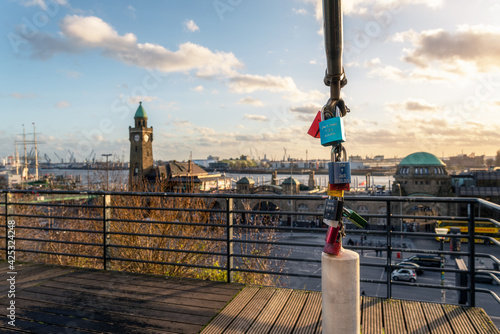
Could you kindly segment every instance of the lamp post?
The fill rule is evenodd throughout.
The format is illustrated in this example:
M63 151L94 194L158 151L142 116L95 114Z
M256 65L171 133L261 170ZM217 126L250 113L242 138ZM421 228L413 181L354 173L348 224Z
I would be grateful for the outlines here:
M440 251L444 251L444 241L445 237L443 236L448 233L448 229L444 228L436 228L435 231L439 236L440 234ZM441 292L442 302L445 303L446 301L445 293L445 289L442 289ZM441 271L441 285L443 288L445 284L444 277L444 271ZM441 267L443 270L444 266L444 254L441 254Z
M108 158L113 155L111 154L102 154L100 155L106 157L106 190L109 190L109 165Z

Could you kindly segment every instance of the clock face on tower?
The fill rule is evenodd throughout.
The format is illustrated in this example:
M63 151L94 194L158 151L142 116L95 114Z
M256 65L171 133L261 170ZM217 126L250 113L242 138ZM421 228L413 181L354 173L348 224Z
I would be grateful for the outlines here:
M147 134L145 134L144 137L143 136L145 142L148 142L149 140L149 135Z
M134 136L134 140L135 142L139 142L140 138L140 135L139 134L135 134Z

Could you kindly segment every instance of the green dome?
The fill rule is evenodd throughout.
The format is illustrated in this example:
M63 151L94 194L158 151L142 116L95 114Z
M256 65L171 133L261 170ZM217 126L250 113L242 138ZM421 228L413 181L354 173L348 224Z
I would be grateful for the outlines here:
M147 118L146 112L145 111L143 107L142 106L142 102L140 102L140 105L137 110L135 114L134 118Z
M290 177L286 179L285 179L282 184L283 185L287 185L291 183L294 185L300 184L300 183L297 179Z
M440 159L434 155L430 153L424 152L418 152L409 155L402 160L399 164L399 166L445 166L445 163Z
M255 183L254 180L246 177L241 178L238 182L237 180L237 184L253 184Z

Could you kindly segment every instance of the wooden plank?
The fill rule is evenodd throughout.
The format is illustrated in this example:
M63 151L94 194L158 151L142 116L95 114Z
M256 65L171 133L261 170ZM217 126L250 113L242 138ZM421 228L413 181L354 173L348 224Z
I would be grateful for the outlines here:
M191 325L160 319L152 319L148 317L141 317L131 314L126 314L109 311L101 311L97 312L93 309L85 308L78 304L72 305L67 305L48 302L45 300L35 300L20 298L16 298L17 304L24 310L31 312L40 312L65 316L70 318L70 320L77 319L90 319L101 322L110 323L126 324L126 328L131 327L131 331L141 332L142 331L154 333L158 331L164 332L169 330L176 333L183 332L188 332L195 333L202 327L199 325ZM131 332L124 330L125 328L120 328L123 330L117 332ZM17 327L17 318L16 325Z
M283 334L292 333L293 330L307 298L307 293L303 291L299 290L294 290L272 328L270 334Z
M167 306L151 301L138 303L133 301L100 297L92 295L80 293L69 292L53 289L49 289L41 287L33 287L18 293L20 298L35 300L44 300L48 302L70 306L77 305L82 308L92 310L96 312L106 311L131 315L131 316L168 320L180 323L193 324L203 326L210 320L211 316L203 315L196 315L185 313L174 306Z
M465 334L476 333L476 332L472 324L466 314L463 307L456 305L450 305L446 304L442 306L450 325L453 330L455 334Z
M231 324L241 311L259 290L259 288L255 287L245 287L214 319L200 332L206 334L220 334Z
M393 299L385 299L382 304L383 310L384 324L385 330L385 334L402 334L407 333L404 320L403 311L401 305L401 301Z
M264 333L268 333L271 329L276 320L287 302L293 290L289 289L277 289L271 298L257 318L253 323L247 333L253 333L257 334Z
M192 290L175 290L170 285L166 285L163 289L159 288L143 288L132 286L127 286L119 285L112 281L108 282L108 284L104 286L91 285L89 281L84 281L77 283L70 280L65 281L56 280L52 281L44 282L39 286L54 288L60 287L64 289L69 289L80 292L87 292L101 296L113 295L115 297L131 298L139 300L149 299L155 297L156 300L164 302L179 302L178 304L195 306L199 307L201 303L208 308L215 308L219 309L225 306L227 303L236 293L230 296L207 293L205 294L202 288L198 287Z
M106 271L95 269L81 269L70 274L69 277L81 278L98 282L104 282L108 281L110 276L115 281L122 284L133 285L140 285L150 287L154 287L163 286L164 283L171 283L179 289L190 289L196 286L215 291L220 294L233 294L239 292L244 286L240 284L230 284L223 282L200 280L184 278L172 277L157 275L150 275L138 273L111 271Z
M321 312L320 317L318 327L317 326L315 333L313 334L322 334L322 314Z
M364 296L362 300L362 334L379 334L383 333L382 305L382 299L374 297L368 297Z
M320 318L322 306L322 296L320 292L308 292L308 297L306 303L302 312L297 322L294 332L294 334L314 334L318 325Z
M275 288L261 288L253 297L252 299L245 307L235 320L230 325L224 332L226 334L236 334L245 333L249 328L265 306L268 302L276 290Z
M35 285L58 276L67 274L75 269L69 268L63 268L47 266L32 265L24 266L17 267L16 265L16 270L17 274L13 276L15 276L16 286L16 290L18 291ZM9 286L6 284L1 286L0 291L0 295L5 295L8 290L9 290ZM1 276L3 280L9 278L6 271Z
M449 324L443 309L440 304L430 303L421 303L423 311L427 321L428 326L430 330L433 334L454 334Z
M487 334L491 333L496 334L500 333L500 332L492 322L491 320L482 308L465 308L465 312L472 323L478 334Z
M409 334L423 334L430 333L422 308L419 302L409 301L401 301L401 305L403 310L404 317L406 322L406 329Z

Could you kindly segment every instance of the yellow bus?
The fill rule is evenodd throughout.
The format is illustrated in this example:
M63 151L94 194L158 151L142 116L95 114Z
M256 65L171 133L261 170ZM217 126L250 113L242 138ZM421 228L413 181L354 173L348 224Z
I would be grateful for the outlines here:
M475 235L481 235L491 237L500 242L500 227L491 222L483 221L475 221ZM452 220L445 220L441 221L437 221L437 228L445 228L449 230L453 227L460 228L461 234L468 234L468 221ZM475 243L488 243L488 240L482 239L475 239ZM461 242L468 242L468 238L461 238ZM446 237L445 241L449 243L450 237ZM436 236L436 240L440 241L440 238Z

